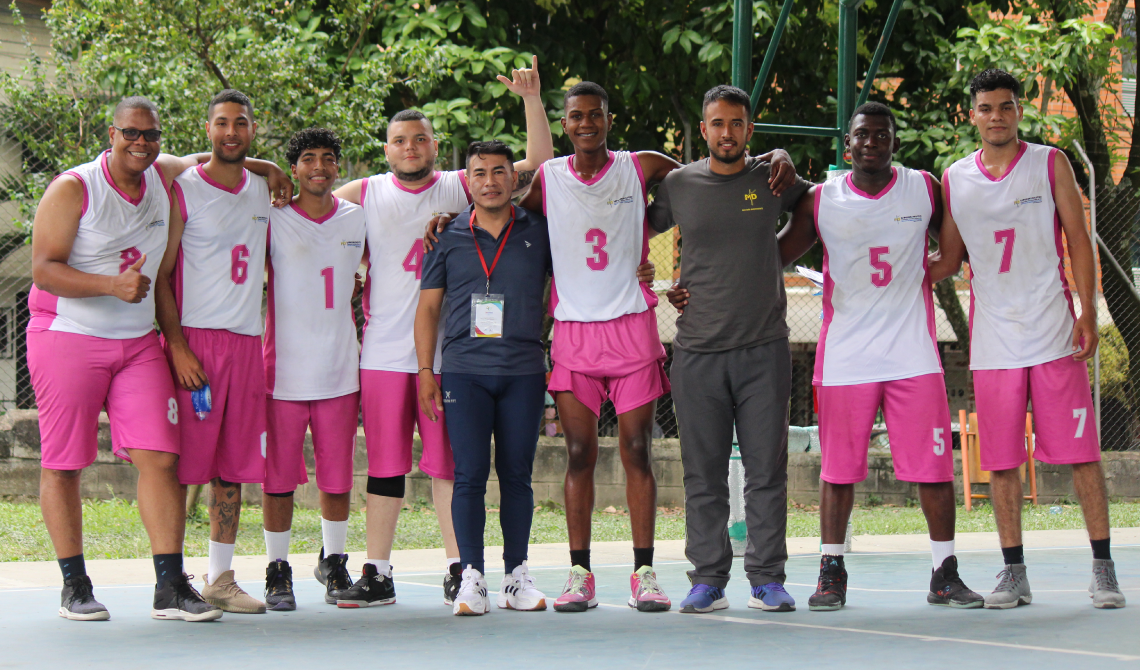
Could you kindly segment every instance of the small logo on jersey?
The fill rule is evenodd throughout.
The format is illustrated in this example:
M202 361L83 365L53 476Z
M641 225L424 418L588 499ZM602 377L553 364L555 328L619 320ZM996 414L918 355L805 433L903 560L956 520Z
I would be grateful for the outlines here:
M922 222L924 218L920 215L912 215L908 216L896 216L893 220L897 223L902 222Z
M743 196L748 205L754 205L758 197L754 190L751 189ZM741 210L742 212L759 211L763 210L763 207L746 207Z
M528 241L523 240L527 248L531 247L531 243Z
M634 202L634 197L631 195L620 198L607 200L606 204L609 206L615 206L623 204L630 204Z
M165 220L156 220L151 222L146 225L145 229L150 230L157 227L165 227Z
M1043 200L1041 195L1023 198L1013 200L1015 207L1018 207L1022 205L1037 204L1041 204Z
M342 240L341 245L343 247L362 248L362 241Z
M269 224L269 218L261 216L252 216L252 220L259 224Z

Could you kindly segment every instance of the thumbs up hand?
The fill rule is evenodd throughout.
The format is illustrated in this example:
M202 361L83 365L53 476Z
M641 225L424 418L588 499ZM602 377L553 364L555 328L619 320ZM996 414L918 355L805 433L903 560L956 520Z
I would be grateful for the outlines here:
M149 291L151 280L140 272L146 260L146 254L142 254L136 262L112 279L112 286L111 295L129 303L139 303L145 298Z

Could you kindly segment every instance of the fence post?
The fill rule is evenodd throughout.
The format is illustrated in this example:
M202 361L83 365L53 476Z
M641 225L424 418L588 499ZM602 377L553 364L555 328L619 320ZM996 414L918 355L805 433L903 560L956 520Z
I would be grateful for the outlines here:
M1098 238L1096 226L1096 184L1094 167L1080 143L1074 140L1074 145L1088 171L1089 187L1090 219L1090 238L1092 242L1097 282L1099 286L1100 278L1099 246L1097 242ZM1101 391L1100 368L1100 348L1098 347L1093 358L1094 373L1093 394L1098 442L1101 440ZM1097 286L1094 286L1094 300L1093 304L1094 316L1097 316L1099 299L1097 295ZM1097 327L1099 335L1099 319L1096 319Z

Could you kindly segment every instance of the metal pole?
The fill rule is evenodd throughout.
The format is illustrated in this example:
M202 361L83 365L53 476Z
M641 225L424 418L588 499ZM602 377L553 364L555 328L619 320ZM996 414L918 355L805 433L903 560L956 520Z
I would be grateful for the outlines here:
M794 0L785 0L773 32L771 40L765 53L760 73L755 83L751 96L752 107L755 113L758 107L759 99L763 89L767 83L772 65L780 43Z
M750 83L751 75L750 70L752 51L752 0L734 0L732 75L732 85L747 90Z
M1089 181L1090 225L1090 236L1093 241L1094 261L1097 271L1096 276L1099 280L1100 272L1099 245L1095 243L1099 238L1096 227L1096 209L1095 170L1084 149L1078 141L1073 142L1088 171ZM1096 422L1099 442L1101 435L1101 382L1100 359L1100 350L1099 346L1094 354L1094 378L1093 391ZM1099 300L1097 296L1096 286L1094 286L1094 299L1093 303L1094 317L1097 313ZM1099 331L1099 318L1096 325Z
M862 89L855 107L857 108L866 102L876 76L901 8L904 0L894 0L881 37L866 75Z
M847 121L845 114L848 93L847 82L848 78L847 44L849 37L847 25L850 20L851 10L841 4L839 8L839 24L837 72L837 83L836 87L837 99L837 116L836 129L843 129ZM843 142L841 138L837 138L834 165L841 168L845 166Z

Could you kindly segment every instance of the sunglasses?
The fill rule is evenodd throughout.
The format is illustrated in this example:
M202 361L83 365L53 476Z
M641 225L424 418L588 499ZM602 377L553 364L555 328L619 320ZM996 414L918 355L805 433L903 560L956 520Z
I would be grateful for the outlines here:
M157 129L140 130L135 128L120 128L116 126L111 126L116 130L121 133L126 140L131 141L136 141L141 136L148 142L158 142L161 137L162 131Z

